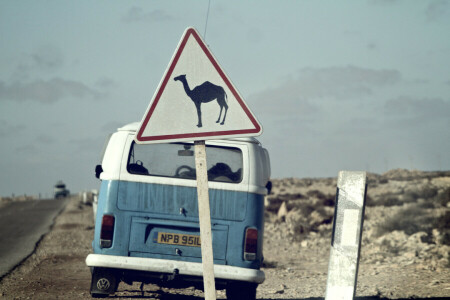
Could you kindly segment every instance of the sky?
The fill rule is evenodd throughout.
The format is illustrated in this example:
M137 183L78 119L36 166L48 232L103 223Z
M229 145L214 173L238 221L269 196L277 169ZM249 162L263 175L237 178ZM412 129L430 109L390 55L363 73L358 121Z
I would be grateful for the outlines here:
M192 26L201 34L226 73L263 126L264 133L258 138L270 153L272 178L297 177L335 177L340 170L359 170L382 174L391 169L450 170L450 0L258 1L201 0L193 1L43 1L0 1L0 196L23 195L51 196L53 185L62 179L72 192L99 188L100 181L94 177L94 168L99 161L106 136L125 124L141 120L185 29Z

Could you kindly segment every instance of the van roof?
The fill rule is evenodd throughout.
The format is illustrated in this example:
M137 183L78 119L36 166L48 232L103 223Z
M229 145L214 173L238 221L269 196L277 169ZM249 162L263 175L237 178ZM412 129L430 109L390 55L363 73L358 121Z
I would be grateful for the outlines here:
M141 122L134 122L127 124L122 127L118 128L118 131L122 131L135 132L138 130L140 123ZM242 138L231 138L226 140L230 140L241 141L252 143L256 143L259 144L259 142L256 138L250 137L244 137Z

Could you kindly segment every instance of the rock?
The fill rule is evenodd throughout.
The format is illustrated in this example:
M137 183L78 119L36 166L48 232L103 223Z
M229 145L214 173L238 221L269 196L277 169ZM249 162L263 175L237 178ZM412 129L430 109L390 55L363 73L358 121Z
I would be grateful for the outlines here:
M426 232L420 231L422 232L419 232L415 233L408 237L408 243L419 244L423 243L426 241L427 237L428 236Z
M277 289L272 292L275 294L283 294L285 290L285 285L281 285L280 288Z
M403 255L403 257L407 258L408 259L414 259L412 258L416 257L416 253L415 251L413 252L408 252Z
M277 214L278 219L283 220L285 220L288 213L286 202L287 201L283 201L283 202L280 207Z
M429 284L427 285L430 286L436 286L440 284L440 281L438 280L434 280Z
M316 210L311 213L309 219L310 217L310 223L315 224L321 224L325 218Z

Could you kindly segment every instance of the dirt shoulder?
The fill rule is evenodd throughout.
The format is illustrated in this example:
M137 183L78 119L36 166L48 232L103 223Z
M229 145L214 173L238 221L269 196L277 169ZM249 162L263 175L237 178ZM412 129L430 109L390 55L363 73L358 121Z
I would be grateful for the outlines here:
M52 229L40 242L35 251L31 256L2 280L0 284L0 296L9 299L78 299L89 296L88 290L90 282L90 273L83 261L91 249L90 244L93 234L93 224L92 207L83 205L79 199L74 197L70 201L62 213L58 216Z

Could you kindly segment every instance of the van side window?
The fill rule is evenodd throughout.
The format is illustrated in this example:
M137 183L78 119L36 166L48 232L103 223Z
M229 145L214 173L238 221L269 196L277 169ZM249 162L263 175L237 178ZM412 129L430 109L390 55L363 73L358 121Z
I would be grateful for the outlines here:
M194 152L194 145L186 143L156 144L141 145L133 142L130 149L127 167L127 171L131 174L189 179L193 180L196 179L196 174ZM237 148L206 145L208 173L208 180L212 181L223 182L238 183L242 181L243 158L241 150Z

